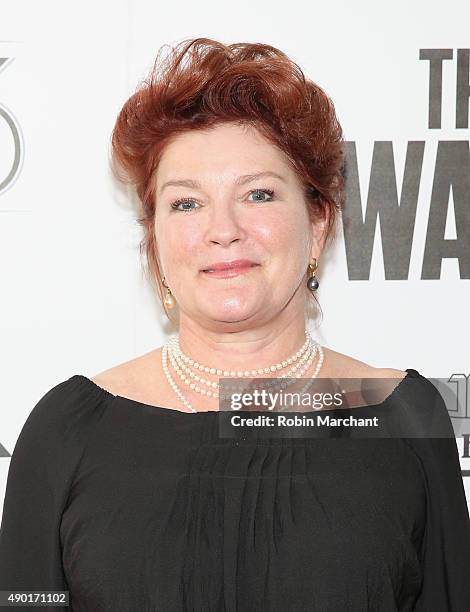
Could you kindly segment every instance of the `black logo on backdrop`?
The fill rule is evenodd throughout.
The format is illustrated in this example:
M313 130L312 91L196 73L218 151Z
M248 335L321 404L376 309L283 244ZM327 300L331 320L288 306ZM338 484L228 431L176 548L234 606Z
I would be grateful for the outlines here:
M458 261L461 279L470 279L470 158L468 134L470 85L469 80L469 63L470 49L458 49L455 60L453 49L420 49L419 60L428 62L429 72L427 129L440 130L442 112L455 114L456 139L439 141L437 145L424 249L422 256L421 280L440 280L442 259L454 257ZM377 221L379 217L385 280L407 280L408 277L426 141L408 141L401 192L398 196L393 147L392 141L374 141L373 152L364 220L360 191L358 163L355 142L348 142L346 153L346 204L342 215L349 280L369 280ZM456 74L455 109L443 106L443 92L449 88L449 79L443 79L443 61L452 61ZM444 238L451 193L453 198L456 232L456 238ZM402 96L408 96L411 106L420 92L404 91Z

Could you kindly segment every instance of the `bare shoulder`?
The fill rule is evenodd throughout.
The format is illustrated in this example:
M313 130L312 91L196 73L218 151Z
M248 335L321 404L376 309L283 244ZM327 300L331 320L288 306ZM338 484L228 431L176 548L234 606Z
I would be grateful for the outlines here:
M367 389L358 388L353 383L347 394L351 407L376 404L379 405L390 395L406 376L408 372L394 368L379 368L357 359L330 349L323 346L325 355L324 364L324 370L320 371L319 376L328 378L377 379L377 385L371 383L366 385Z
M406 376L407 372L396 368L379 368L347 355L333 350L327 347L323 347L325 356L324 363L320 376L342 377L361 378L395 378L400 379Z
M151 388L158 387L161 380L161 347L122 363L116 365L100 372L90 377L92 381L112 394L127 397L134 396L138 393L142 393L148 392Z

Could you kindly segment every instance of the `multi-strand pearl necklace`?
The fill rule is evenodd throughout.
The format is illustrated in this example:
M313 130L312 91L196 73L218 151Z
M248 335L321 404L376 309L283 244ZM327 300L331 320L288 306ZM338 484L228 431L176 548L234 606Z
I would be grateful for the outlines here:
M324 358L323 348L311 338L310 332L305 330L306 340L303 346L290 357L276 364L266 367L243 371L229 370L207 366L198 363L183 353L179 344L179 333L169 339L162 349L162 366L166 377L170 385L183 403L191 412L198 412L183 394L170 373L167 361L168 357L180 380L192 390L207 397L219 398L220 382L206 380L191 370L192 367L197 371L225 377L252 378L261 376L282 370L294 364L287 372L278 376L285 379L300 378L309 368L317 352L320 356L314 371L310 378L316 378L321 368ZM278 388L283 389L296 381L292 380L277 384ZM310 379L300 392L302 393L313 384ZM229 386L224 382L224 388L236 390L237 386ZM265 387L275 386L277 382L275 379L274 383L266 383ZM223 394L220 399L228 399Z

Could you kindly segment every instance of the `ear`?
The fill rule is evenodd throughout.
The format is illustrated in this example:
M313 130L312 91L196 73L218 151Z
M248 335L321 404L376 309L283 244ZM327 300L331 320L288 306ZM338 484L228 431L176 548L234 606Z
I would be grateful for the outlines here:
M319 259L325 245L326 235L330 213L328 206L324 206L320 214L315 215L311 215L312 244L311 253L311 258Z

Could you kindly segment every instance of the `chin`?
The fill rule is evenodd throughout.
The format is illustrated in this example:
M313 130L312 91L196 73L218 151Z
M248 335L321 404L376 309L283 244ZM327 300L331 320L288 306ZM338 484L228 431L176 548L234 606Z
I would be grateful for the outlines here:
M239 311L237 312L220 310L218 311L212 311L207 313L208 316L215 321L224 322L234 322L244 321L250 318L253 314L249 311Z
M252 305L236 303L227 300L222 303L218 304L214 302L201 309L207 316L215 321L222 322L234 322L243 321L249 318L253 315L255 311Z

